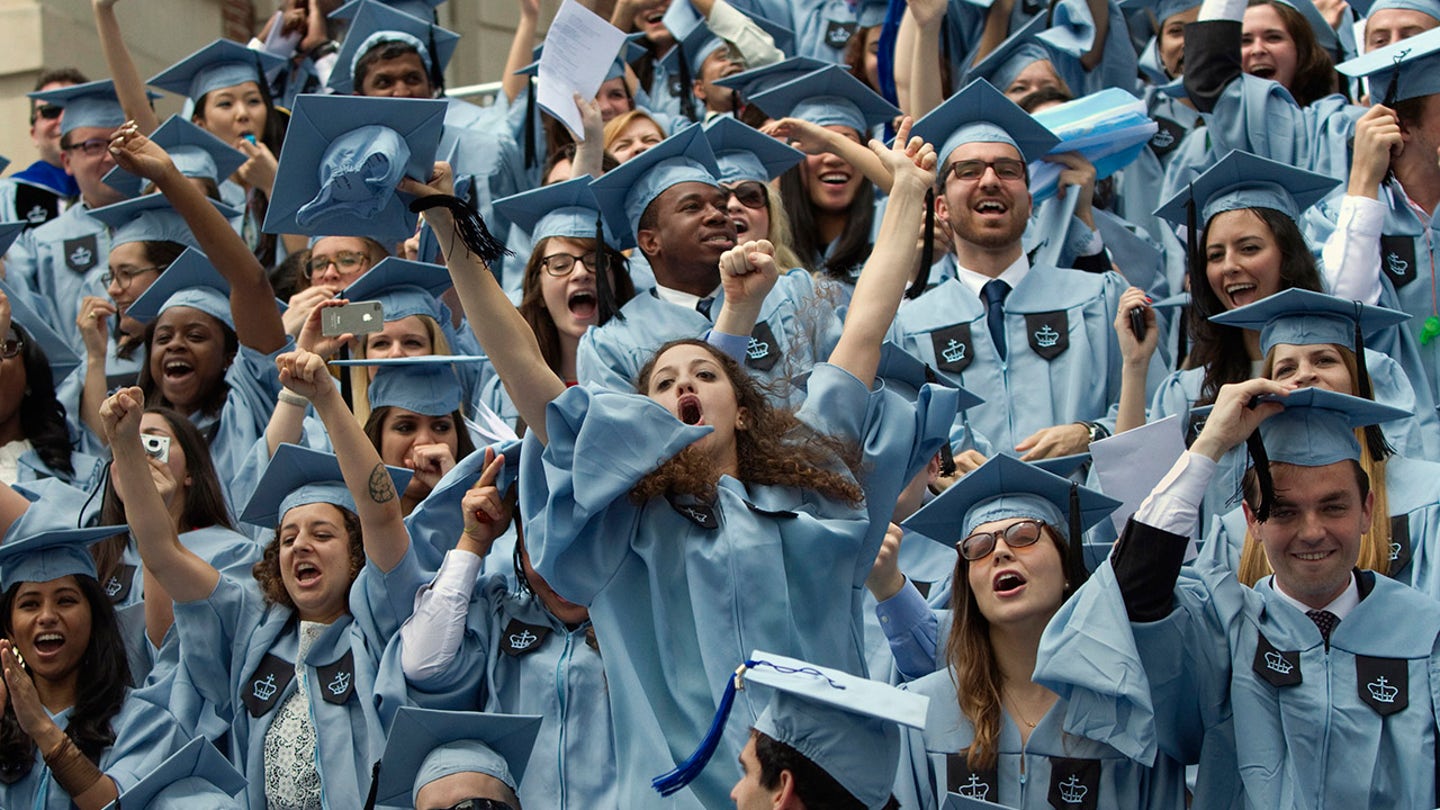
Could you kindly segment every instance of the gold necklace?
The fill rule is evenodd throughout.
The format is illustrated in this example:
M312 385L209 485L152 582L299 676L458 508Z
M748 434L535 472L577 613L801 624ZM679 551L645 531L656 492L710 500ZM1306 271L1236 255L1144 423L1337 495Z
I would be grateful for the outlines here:
M1032 730L1037 727L1038 721L1033 722L1025 718L1019 711L1013 697L1007 695L1007 702L1012 714Z

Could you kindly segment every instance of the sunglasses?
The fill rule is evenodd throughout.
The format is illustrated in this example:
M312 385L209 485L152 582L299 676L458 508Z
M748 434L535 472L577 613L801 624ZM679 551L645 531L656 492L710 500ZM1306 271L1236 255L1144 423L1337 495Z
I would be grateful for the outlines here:
M744 207L757 210L768 208L768 196L765 184L755 181L743 181L732 187L724 188L728 195L736 198Z
M44 104L35 108L32 112L32 120L42 118L46 120L55 120L59 118L63 111L63 107L53 104Z
M13 358L19 355L23 349L24 345L23 341L17 338L10 338L0 342L0 358L8 359Z
M982 559L993 552L997 538L1003 539L1009 548L1020 548L1033 545L1040 539L1044 522L1027 519L1018 521L1008 526L999 532L979 532L969 535L956 544L957 549L963 559L973 562Z

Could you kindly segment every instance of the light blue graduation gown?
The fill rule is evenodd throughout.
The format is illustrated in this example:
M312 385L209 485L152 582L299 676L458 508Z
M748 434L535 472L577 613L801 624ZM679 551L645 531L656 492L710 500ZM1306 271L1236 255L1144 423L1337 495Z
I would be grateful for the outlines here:
M837 64L843 63L846 47L850 38L858 29L855 7L844 0L737 0L732 4L744 12L760 15L795 32L794 54Z
M1076 711L1063 699L1057 701L1041 719L1023 744L1017 725L1004 710L995 769L971 769L961 752L973 742L974 727L960 711L952 669L946 668L901 687L928 696L929 706L924 732L905 730L895 794L903 807L933 810L942 804L948 791L1022 810L1080 807L1114 810L1182 810L1185 806L1183 767L1161 755L1152 767L1103 742L1085 738L1070 728Z
M100 754L98 768L116 783L119 792L123 793L188 742L189 737L166 708L164 694L148 690L128 690L117 714L111 718L110 725L116 736L115 743ZM52 777L37 749L32 770L23 778L11 784L0 783L0 806L10 810L71 810L74 806L68 793ZM49 716L62 728L67 727L71 708Z
M286 345L267 355L242 345L224 376L228 389L227 397L218 415L212 416L196 412L188 416L208 439L212 460L217 476L226 490L227 499L234 513L245 503L232 488L256 439L262 438L276 404L280 387L275 359L282 353L293 350L293 341L287 340Z
M377 688L378 664L384 648L410 610L416 587L427 579L410 551L395 569L384 575L368 563L350 589L349 613L328 626L310 648L305 659L307 696L317 739L316 763L327 808L357 808L363 806L373 765L383 749L385 732L398 704L383 697L388 692ZM255 582L221 576L214 592L204 599L174 605L185 673L197 692L231 720L231 760L248 779L247 805L255 810L265 810L264 740L277 708L299 687L294 672L299 641L298 618L293 610L265 602Z
M744 365L762 382L775 385L770 401L779 404L798 404L804 396L789 382L827 358L839 338L841 326L828 301L817 294L811 275L798 268L783 275L763 302L752 336L750 356ZM638 371L665 342L682 338L702 338L711 328L713 323L694 309L660 300L655 294L638 294L621 308L620 315L603 325L589 329L581 339L577 353L577 373L580 382L598 384L614 391L633 392ZM723 302L723 294L714 303L710 314L717 317Z
M463 638L455 658L444 672L423 680L407 679L411 700L425 708L542 715L543 719L518 793L523 806L550 808L619 808L613 730L601 651L587 643L588 622L571 629L554 617L535 596L514 590L505 576L482 574L470 601ZM397 666L404 640L397 634L386 654L385 666Z
M68 340L72 349L81 357L85 357L85 347L75 324L83 296L107 297L106 285L100 279L108 270L108 257L110 250L110 231L104 223L90 216L84 203L77 203L55 218L38 227L25 231L6 255L6 277L11 286L29 294L32 306L57 332Z
M1181 569L1171 613L1159 621L1132 624L1108 560L1048 625L1037 664L1036 680L1065 695L1074 686L1085 687L1069 696L1073 707L1090 717L1089 734L1104 740L1106 732L1143 751L1156 751L1199 766L1194 805L1261 809L1435 807L1436 694L1440 679L1440 604L1408 587L1369 572L1360 572L1362 600L1333 632L1327 649L1313 621L1278 595L1269 576L1248 589L1227 569L1201 565ZM1173 536L1153 537L1155 530L1142 526L1138 542L1174 542Z
M955 391L926 385L914 405L884 389L871 392L841 368L820 363L810 377L808 398L797 416L817 430L858 445L862 452L864 504L852 507L805 489L747 484L723 475L713 505L659 498L637 506L627 494L640 479L708 432L709 428L686 426L649 398L575 386L547 406L548 447L528 436L523 450L519 497L534 567L563 597L588 606L601 643L615 729L622 807L724 807L736 772L721 765L735 760L761 708L746 692L740 695L712 763L686 791L664 801L649 786L650 779L686 758L706 733L734 667L758 647L856 673L864 671L861 608L864 584L900 490L944 442L957 404Z
M998 452L1006 452L1039 429L1081 421L1114 422L1106 413L1118 399L1122 363L1113 324L1125 281L1112 271L1101 275L1050 267L1032 267L1004 304L1008 356L1002 362L990 337L983 300L957 280L948 280L900 308L890 338L954 382L986 398L983 404L967 409L963 417L969 428L991 442ZM1152 359L1151 378L1158 381L1163 374L1161 361Z

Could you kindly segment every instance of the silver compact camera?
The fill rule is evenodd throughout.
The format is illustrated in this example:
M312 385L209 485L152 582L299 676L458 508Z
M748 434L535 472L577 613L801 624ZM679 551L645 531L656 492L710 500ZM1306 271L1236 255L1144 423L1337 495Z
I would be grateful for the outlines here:
M147 454L163 463L168 463L171 441L170 437L147 434L141 434L142 444Z

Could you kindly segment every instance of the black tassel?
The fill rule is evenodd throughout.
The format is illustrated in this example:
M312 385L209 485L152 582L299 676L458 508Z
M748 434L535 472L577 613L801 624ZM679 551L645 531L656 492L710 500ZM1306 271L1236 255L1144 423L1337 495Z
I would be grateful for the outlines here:
M532 77L527 77L528 87L526 102L524 129L524 151L525 166L527 170L535 167L537 158L536 149L536 123L537 119L536 106L536 80Z
M443 73L440 68L440 60L436 46L435 33L435 27L432 23L428 28L428 41L430 61L430 79L435 98L443 97L444 92L444 82Z
M1269 519L1275 498L1273 481L1269 467L1269 460L1258 429L1245 440L1256 475L1260 496L1259 505L1253 510L1257 521L1264 522Z
M952 448L947 438L939 450L940 458L940 475L947 478L954 476L957 470ZM926 363L924 369L924 376L926 383L933 384L939 383L938 374Z
M1361 318L1363 307L1361 302L1355 301L1355 320L1354 343L1356 366L1356 378L1357 395L1365 399L1374 400L1373 384L1368 372ZM1363 431L1367 448L1372 459L1376 461L1384 460L1394 454L1394 450L1388 443L1379 425L1365 426Z
M928 286L931 269L934 259L934 214L935 190L932 188L927 190L925 200L925 218L920 265L916 276L910 287L906 290L905 297L912 300L919 297Z
M625 319L616 300L610 278L608 250L603 227L603 218L597 215L595 236L596 248L596 264L595 268L599 324L607 323L612 317L624 321Z
M364 807L365 810L374 810L376 804L378 791L378 778L380 773L381 761L376 761L372 768L372 780Z
M682 44L678 40L675 45L677 55L678 69L680 81L680 104L682 114L692 122L698 121L693 92L693 81Z
M461 199L452 195L439 194L421 197L412 202L409 207L412 212L419 213L435 207L444 207L451 211L455 224L455 234L470 252L489 266L504 256L513 255L502 242L489 232L483 219L474 208Z
M1084 555L1084 536L1078 484L1072 482L1070 485L1068 518L1070 539L1067 549L1067 563L1069 568L1070 586L1072 592L1088 580L1089 574Z

